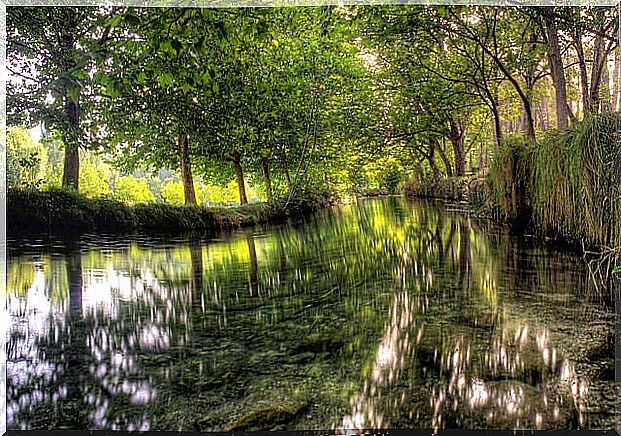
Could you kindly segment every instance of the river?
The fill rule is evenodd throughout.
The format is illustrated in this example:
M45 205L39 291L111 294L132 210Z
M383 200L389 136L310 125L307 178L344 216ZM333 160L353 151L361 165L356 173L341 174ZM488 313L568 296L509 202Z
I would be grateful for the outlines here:
M297 221L238 230L215 237L176 237L87 235L61 240L44 237L8 238L7 301L10 318L7 341L7 428L12 429L88 429L212 431L274 429L322 429L342 433L351 428L387 428L612 429L615 423L614 344L615 311L612 290L595 287L581 258L533 238L512 236L501 226L469 215L463 207L438 201L387 197L331 208Z

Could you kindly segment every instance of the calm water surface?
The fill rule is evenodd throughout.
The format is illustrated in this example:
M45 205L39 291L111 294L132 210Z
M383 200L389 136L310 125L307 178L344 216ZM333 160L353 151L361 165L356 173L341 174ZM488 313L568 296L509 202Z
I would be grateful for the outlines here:
M23 429L67 428L204 431L276 429L334 429L338 434L348 428L572 428L611 429L614 425L614 303L611 290L594 289L581 258L530 239L512 237L502 229L440 202L382 198L332 209L300 222L242 230L213 239L190 237L170 239L84 235L75 240L9 239L8 288L9 325L7 379L8 428Z

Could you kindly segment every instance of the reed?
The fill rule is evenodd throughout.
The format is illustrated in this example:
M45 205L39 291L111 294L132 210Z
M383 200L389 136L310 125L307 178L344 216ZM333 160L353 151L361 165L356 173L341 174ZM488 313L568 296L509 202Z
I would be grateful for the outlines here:
M533 146L525 143L515 137L508 137L495 154L487 178L487 184L491 193L491 200L495 202L500 214L506 221L523 226L530 221L532 206L532 200L530 191L532 168L532 152Z
M507 221L515 221L525 214L530 215L530 226L544 235L598 247L600 251L608 253L608 259L617 262L621 260L621 113L607 113L588 117L573 129L565 131L550 130L538 144L526 144L516 139L508 139L494 157L487 182L491 195Z

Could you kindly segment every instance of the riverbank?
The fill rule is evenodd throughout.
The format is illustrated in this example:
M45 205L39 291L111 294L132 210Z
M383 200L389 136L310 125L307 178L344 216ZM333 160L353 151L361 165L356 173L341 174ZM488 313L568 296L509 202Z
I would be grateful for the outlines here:
M7 190L7 233L42 232L55 233L89 231L121 232L134 231L175 233L180 232L211 232L282 220L289 218L307 215L332 203L327 197L317 193L306 192L288 201L284 199L269 203L256 203L233 208L204 207L199 205L185 206L156 203L144 203L131 206L117 201L102 199L90 199L71 191L61 190L38 191L34 190Z
M475 178L475 176L465 176L461 177L447 177L439 179L435 179L432 177L412 178L408 180L402 185L401 190L404 195L411 197L438 198L453 201L466 201L469 197L469 185Z
M528 143L516 138L508 138L495 155L488 173L479 179L468 177L437 180L412 180L404 185L404 194L413 196L428 196L453 200L467 200L477 212L508 223L517 231L534 234L563 243L580 246L595 247L613 261L621 261L621 113L609 113L588 118L569 131L550 131L538 143Z

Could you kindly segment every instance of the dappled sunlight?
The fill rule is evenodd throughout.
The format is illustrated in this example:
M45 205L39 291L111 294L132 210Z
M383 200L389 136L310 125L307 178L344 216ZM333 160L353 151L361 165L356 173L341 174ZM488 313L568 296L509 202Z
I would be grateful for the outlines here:
M8 422L18 427L23 426L20 416L34 411L43 404L52 404L61 398L76 400L77 391L70 389L71 397L67 397L68 389L64 380L68 374L77 370L74 353L89 353L81 359L92 362L85 367L89 375L82 373L79 377L98 381L84 392L84 400L92 409L87 418L96 428L129 428L146 430L151 428L147 416L131 419L123 427L120 420L109 420L107 411L110 406L109 396L125 395L131 406L144 407L156 397L157 391L148 380L142 380L138 364L140 350L158 350L169 348L173 341L184 343L187 338L185 334L174 338L171 329L174 323L186 323L187 316L179 298L187 299L189 295L179 288L161 284L149 269L143 270L140 276L131 275L126 271L116 269L113 260L107 259L103 264L104 268L84 268L95 261L92 255L85 255L77 265L77 277L81 280L72 289L72 296L55 307L51 300L59 292L51 286L63 282L46 277L48 257L43 257L43 262L35 261L36 268L32 285L23 296L17 295L9 289L8 308L13 319L7 373L15 395L20 399L9 407ZM123 319L124 306L138 301L149 309L143 316L136 312L133 321ZM79 307L79 314L89 325L94 324L90 331L80 332L83 328L76 324L69 306L74 304ZM48 394L27 390L20 394L13 389L33 384L53 387ZM68 339L77 345L77 350L65 349L62 343ZM57 353L45 353L40 348L61 345ZM116 322L119 328L110 328ZM138 375L139 380L130 380Z
M385 423L381 409L377 408L375 398L380 397L382 389L389 387L397 381L406 365L406 360L410 354L412 345L409 331L415 330L413 307L407 292L400 292L395 295L389 314L385 332L377 351L370 378L365 381L362 391L351 398L350 402L352 409L351 414L344 416L341 424L335 428L336 434L343 434L347 430L357 430L382 428ZM420 325L416 339L417 344L422 334L423 329Z

